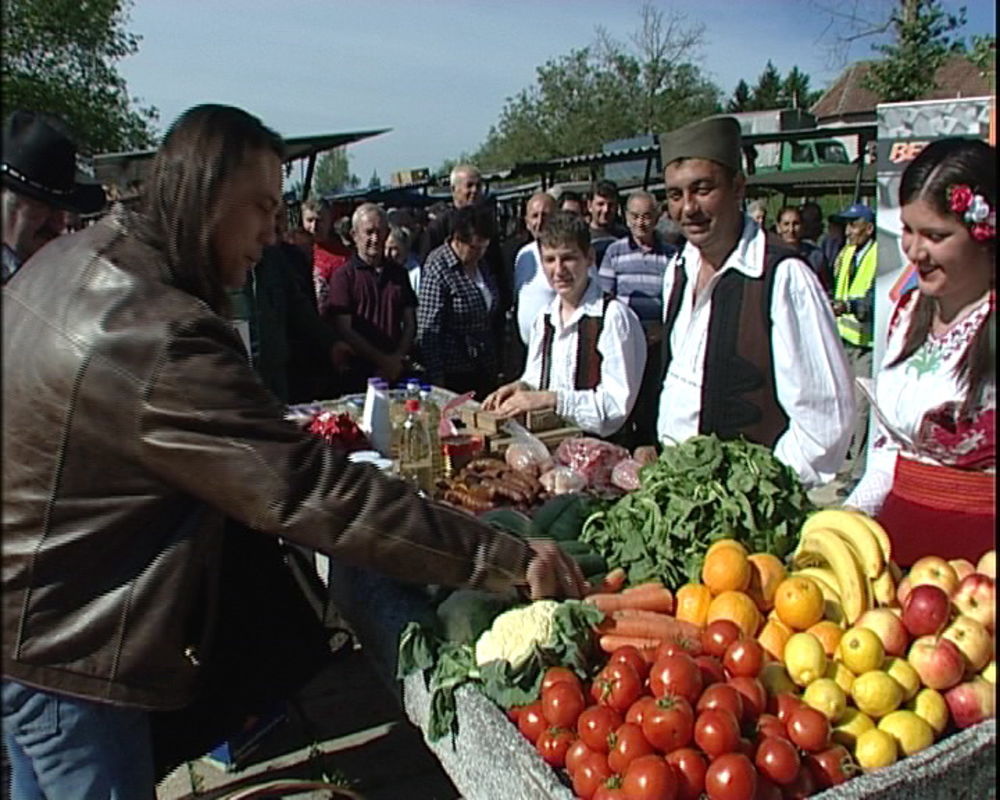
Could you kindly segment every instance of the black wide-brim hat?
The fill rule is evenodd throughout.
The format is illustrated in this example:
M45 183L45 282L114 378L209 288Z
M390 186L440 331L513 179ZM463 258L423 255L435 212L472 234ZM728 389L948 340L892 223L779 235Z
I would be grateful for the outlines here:
M90 215L103 209L106 203L105 192L99 184L77 182L76 147L57 118L47 115L24 111L14 111L4 120L2 161L0 169L4 186L59 208Z

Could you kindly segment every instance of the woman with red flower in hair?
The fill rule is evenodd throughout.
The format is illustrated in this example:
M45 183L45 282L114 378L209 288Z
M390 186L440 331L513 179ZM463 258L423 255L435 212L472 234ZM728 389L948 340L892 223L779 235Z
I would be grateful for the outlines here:
M918 274L918 287L901 298L891 317L883 364L868 389L879 426L863 478L845 503L875 516L891 535L895 562L906 567L925 555L975 560L993 545L995 522L995 357L996 160L994 148L978 140L951 138L930 143L903 173L900 189L903 250Z

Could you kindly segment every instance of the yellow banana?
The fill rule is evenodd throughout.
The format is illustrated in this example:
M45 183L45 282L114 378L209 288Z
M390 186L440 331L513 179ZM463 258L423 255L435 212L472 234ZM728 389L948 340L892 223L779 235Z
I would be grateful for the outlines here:
M824 585L839 595L840 591L839 583L835 573L829 567L812 566L804 567L791 574L794 575L800 575L812 578L822 589Z
M823 509L808 517L802 528L802 534L822 528L832 529L845 540L855 551L864 574L869 578L874 579L885 569L885 562L879 542L872 530L860 517L842 509Z
M809 531L801 536L799 546L793 556L793 563L796 568L828 564L837 578L840 589L839 593L847 622L852 625L870 606L869 588L857 559L845 540L834 531L820 528Z
M892 571L888 568L871 583L873 599L878 606L889 606L896 603L896 584L893 578Z
M878 521L861 511L844 509L850 514L862 520L868 527L877 540L883 555L883 560L888 564L892 556L892 550L890 538L884 528Z
M791 577L801 576L811 578L819 588L824 598L824 619L832 621L842 627L846 627L846 618L840 594L833 586L838 585L836 577L831 570L819 567L806 567L801 570L791 573ZM822 577L815 573L823 573Z

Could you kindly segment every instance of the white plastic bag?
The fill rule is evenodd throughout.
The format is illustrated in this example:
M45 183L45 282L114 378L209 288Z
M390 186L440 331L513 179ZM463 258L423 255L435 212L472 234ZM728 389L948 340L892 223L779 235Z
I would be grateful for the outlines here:
M511 420L503 424L503 430L510 434L513 440L506 450L505 459L507 465L516 470L527 472L537 477L553 467L553 459L546 445L519 424Z

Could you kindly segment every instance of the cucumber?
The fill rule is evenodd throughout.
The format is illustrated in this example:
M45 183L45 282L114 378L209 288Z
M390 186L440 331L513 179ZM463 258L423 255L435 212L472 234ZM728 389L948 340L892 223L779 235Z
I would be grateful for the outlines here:
M594 549L589 544L573 539L558 542L558 546L569 555L576 557L595 553Z
M587 500L583 495L572 493L553 496L534 512L532 522L532 531L530 535L548 537L560 541L578 539L587 513Z
M588 575L604 572L606 573L608 568L604 559L599 555L595 553L585 555L573 556L583 574Z
M532 525L532 520L524 514L511 508L499 508L485 512L479 517L482 521L522 538L526 538L531 535Z

